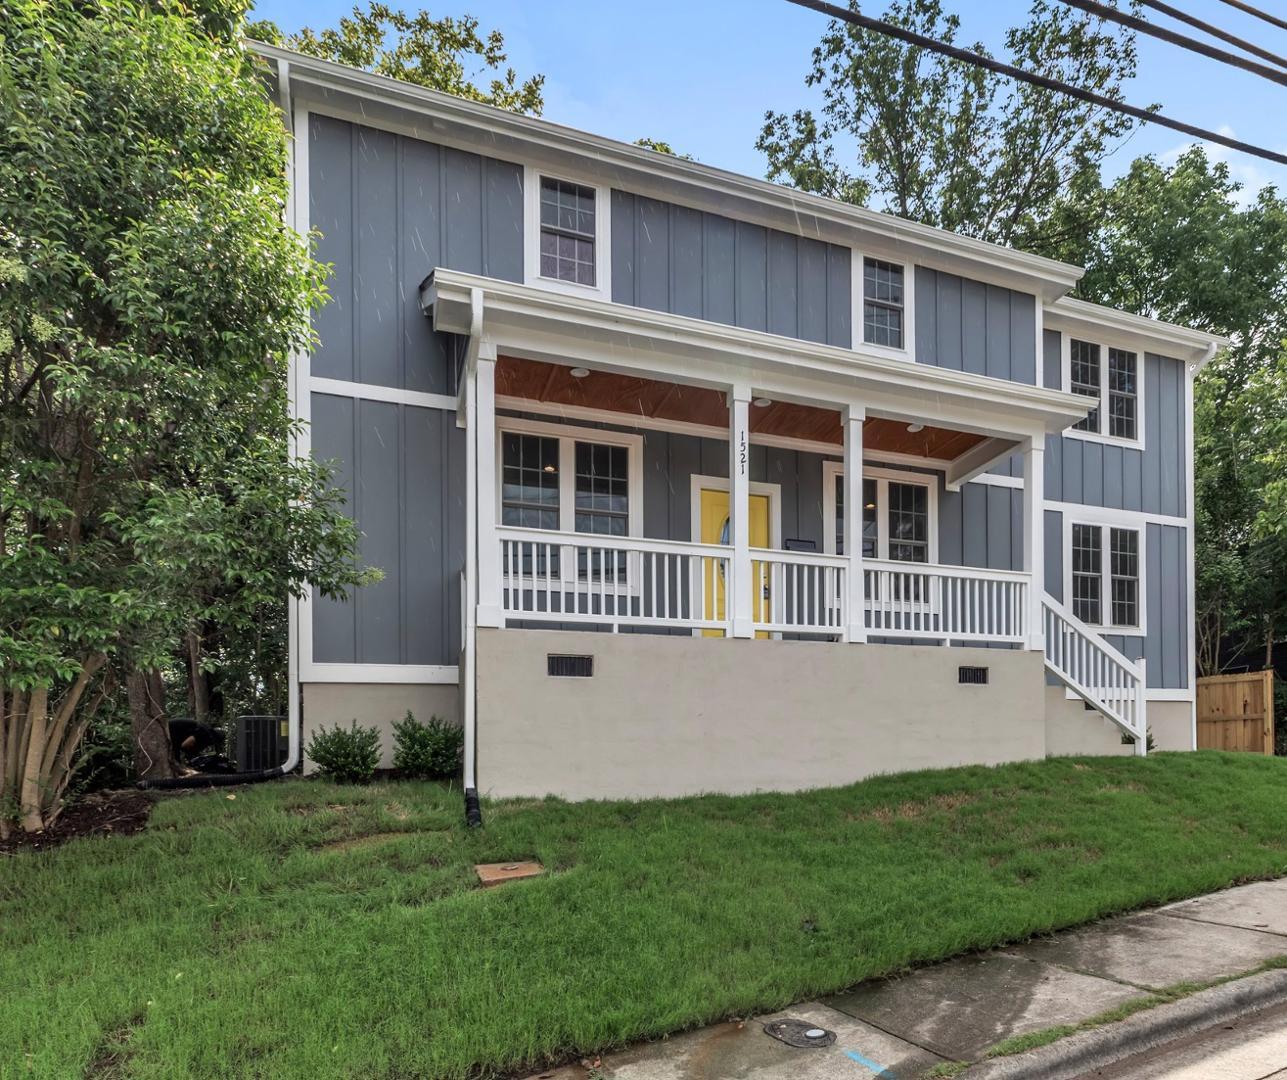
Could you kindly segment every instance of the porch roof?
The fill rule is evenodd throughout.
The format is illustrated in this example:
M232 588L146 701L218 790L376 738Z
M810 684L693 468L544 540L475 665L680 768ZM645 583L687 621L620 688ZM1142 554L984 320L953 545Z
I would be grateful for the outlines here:
M772 400L834 411L850 407L872 418L933 426L985 437L970 447L956 447L956 460L969 459L971 473L1012 451L1018 440L1060 431L1084 417L1093 403L1070 393L887 357L863 348L846 349L438 268L420 286L421 304L438 330L476 336L497 354L563 367L582 366L632 377L724 391L733 386L747 386Z

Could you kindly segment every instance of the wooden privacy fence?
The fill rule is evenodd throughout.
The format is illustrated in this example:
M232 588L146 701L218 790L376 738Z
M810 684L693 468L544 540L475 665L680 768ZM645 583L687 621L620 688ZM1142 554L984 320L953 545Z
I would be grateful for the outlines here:
M1197 678L1197 748L1259 753L1273 755L1274 751L1273 670Z

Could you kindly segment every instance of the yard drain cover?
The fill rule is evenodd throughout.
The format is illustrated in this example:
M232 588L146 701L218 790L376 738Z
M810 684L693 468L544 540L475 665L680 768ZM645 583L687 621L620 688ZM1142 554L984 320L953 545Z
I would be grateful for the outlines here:
M814 1024L796 1019L788 1018L769 1022L763 1025L765 1033L792 1047L799 1048L815 1048L829 1046L835 1042L836 1036L834 1032L821 1028Z

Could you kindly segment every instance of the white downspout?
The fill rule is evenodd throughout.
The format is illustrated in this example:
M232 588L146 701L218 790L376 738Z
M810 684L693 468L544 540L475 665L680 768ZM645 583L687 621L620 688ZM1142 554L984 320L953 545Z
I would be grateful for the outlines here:
M477 803L476 757L477 750L476 677L478 539L477 530L478 439L493 435L478 431L477 412L477 369L481 343L483 312L483 297L480 289L473 288L470 295L471 320L463 374L465 383L466 469L466 564L460 599L464 610L460 691L462 695L462 719L464 750L463 782L465 793L467 821L472 825L481 823Z
M299 765L301 758L301 731L302 723L300 675L300 614L310 610L293 594L288 597L288 700L287 707L288 751L286 761L280 766L282 775L287 775ZM302 158L307 167L307 150L301 155L296 148L297 131L294 120L290 83L290 64L284 60L278 60L277 65L279 103L287 133L287 166L288 196L284 212L288 223L303 239L307 234L308 206L301 204L296 174ZM296 353L289 358L288 379L288 408L293 417L299 415L301 357ZM292 457L299 457L301 449L297 436L292 433L290 451Z

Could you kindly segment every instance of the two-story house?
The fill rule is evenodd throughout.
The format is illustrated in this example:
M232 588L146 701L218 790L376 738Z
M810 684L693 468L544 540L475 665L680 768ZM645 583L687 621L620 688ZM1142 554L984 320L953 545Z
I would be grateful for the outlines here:
M466 737L465 786L484 794L628 797L832 786L878 772L1082 753L1126 753L1194 748L1192 377L1223 342L1209 335L1070 299L1078 268L265 46L268 80L293 130L290 219L334 268L313 351L294 362L291 399L308 426L297 450L334 461L363 535L362 557L385 577L342 602L308 598L291 607L291 764L311 731L353 719L387 729L406 711L460 718Z

